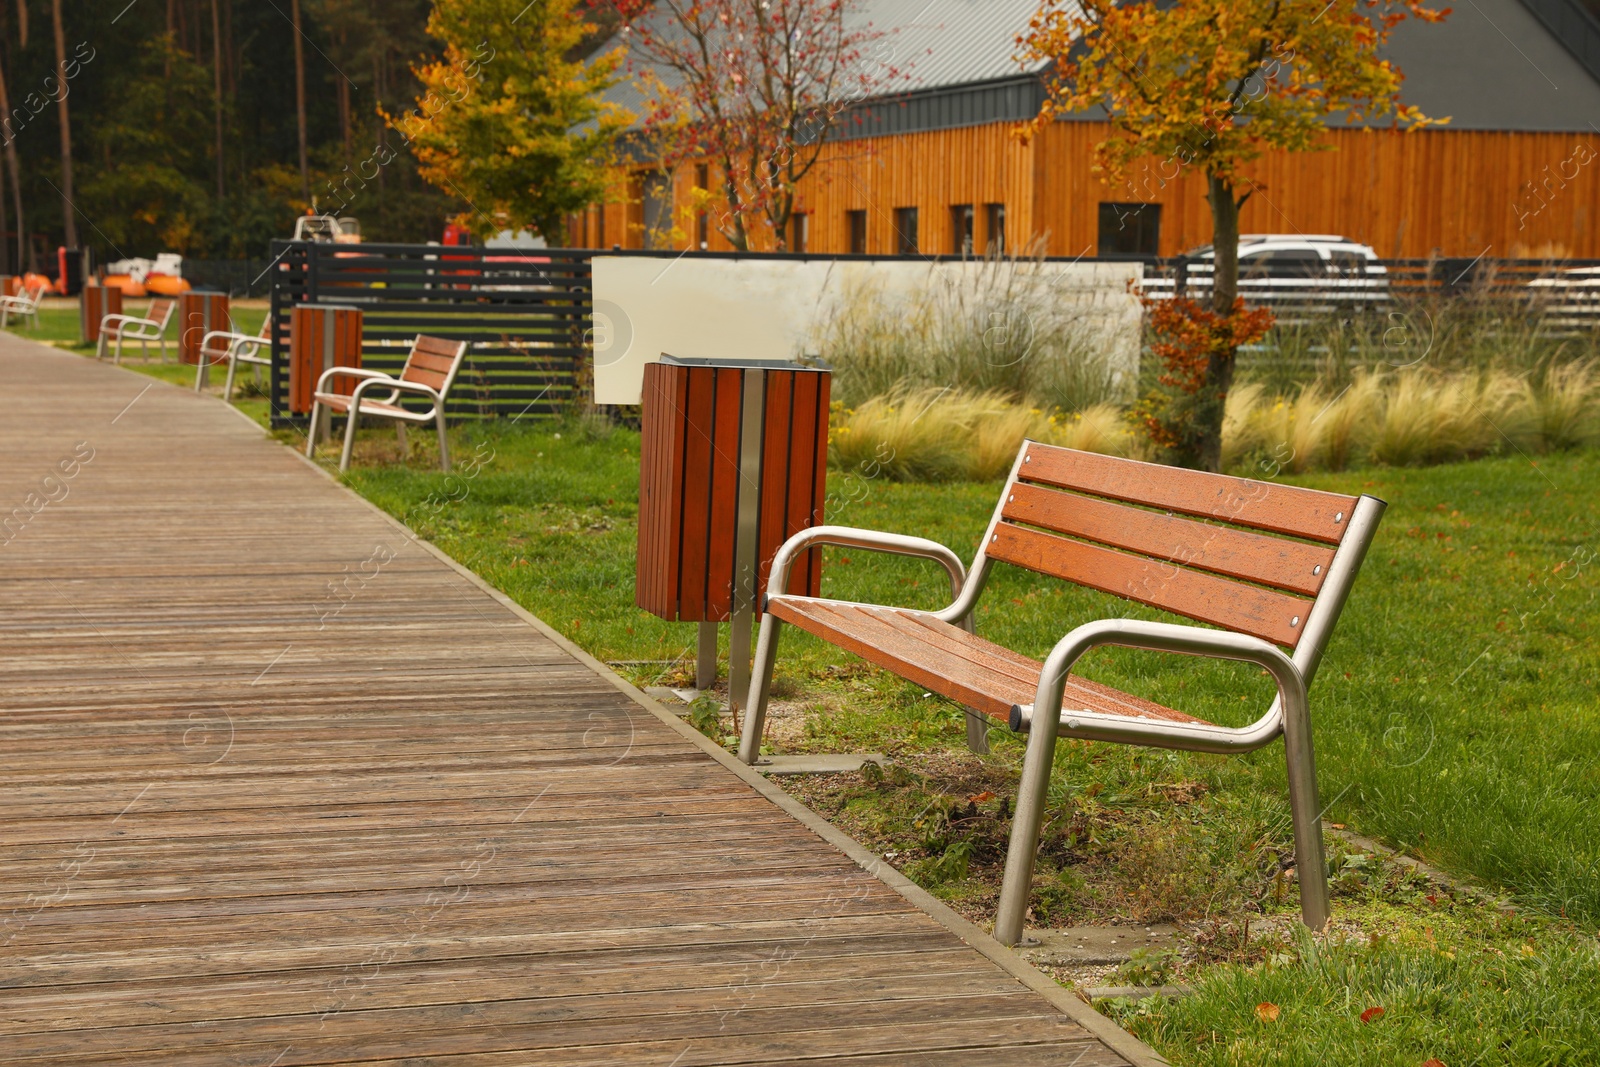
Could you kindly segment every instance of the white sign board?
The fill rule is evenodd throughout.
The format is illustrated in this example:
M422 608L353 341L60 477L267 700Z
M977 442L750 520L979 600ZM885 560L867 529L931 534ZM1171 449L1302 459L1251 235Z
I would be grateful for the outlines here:
M692 358L786 361L814 353L819 329L845 294L870 288L886 294L911 294L935 285L948 292L969 280L976 287L986 266L982 261L846 261L823 259L726 259L687 255L676 258L597 256L592 261L596 403L639 404L644 366L664 354ZM1140 311L1135 289L1143 274L1139 263L1035 263L1022 260L1011 268L1050 288L1052 298L1081 311L1093 323L1098 345L1117 367L1137 372Z

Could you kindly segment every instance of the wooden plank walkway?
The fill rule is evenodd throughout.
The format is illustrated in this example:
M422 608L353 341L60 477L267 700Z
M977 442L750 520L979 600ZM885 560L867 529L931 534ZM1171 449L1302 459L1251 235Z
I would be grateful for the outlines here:
M0 1058L8 1067L93 1064L268 1067L303 1065L735 1064L1095 1065L1157 1062L1086 1011L1019 971L997 947L914 903L801 822L766 787L711 756L655 710L217 401L0 334L0 608Z

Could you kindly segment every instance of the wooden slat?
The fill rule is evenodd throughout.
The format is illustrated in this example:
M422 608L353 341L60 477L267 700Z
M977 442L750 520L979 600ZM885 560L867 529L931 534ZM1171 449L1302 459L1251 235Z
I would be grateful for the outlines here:
M1018 478L1114 499L1335 544L1341 539L1356 501L1354 497L1089 453L1030 442Z
M731 616L734 576L734 539L731 535L737 524L738 501L741 490L739 469L741 417L744 371L724 367L713 372L715 399L713 411L713 436L709 475L711 500L709 523L703 550L707 559L706 598L705 613L697 618L719 620Z
M19 500L93 427L95 455L70 482L71 492L8 536L0 592L0 773L0 941L4 942L0 1037L5 1067L450 1064L454 1067L835 1062L1125 1063L1049 1003L828 843L350 493L209 397L0 334L12 412L0 426L0 493ZM330 585L348 597L327 615ZM660 451L680 463L682 439Z
M711 532L713 440L704 428L713 426L714 380L710 376L686 375L684 418L686 444L682 485L683 502L679 570L679 602L677 618L687 620L708 619L708 539Z
M1151 512L1086 496L1069 494L1024 483L1016 483L1003 507L1003 518L1129 550L1161 560L1314 596L1322 586L1334 554L1332 549Z
M793 373L777 371L768 374L765 398L765 420L763 428L763 455L759 538L761 563L756 588L763 592L767 589L771 557L790 533L790 517L788 513L793 407ZM792 571L788 592L809 591L806 585L796 585L810 576L804 571L805 561L800 561Z
M1013 706L1033 703L1042 664L922 613L793 597L774 597L768 604L773 615L826 639L871 662L983 714L1006 721ZM1182 722L1202 722L1188 715L1084 678L1069 677L1063 696L1063 709Z
M1297 644L1312 601L1198 572L1177 573L1179 569L1163 562L1006 523L999 523L987 548L990 557L1191 618L1293 648Z

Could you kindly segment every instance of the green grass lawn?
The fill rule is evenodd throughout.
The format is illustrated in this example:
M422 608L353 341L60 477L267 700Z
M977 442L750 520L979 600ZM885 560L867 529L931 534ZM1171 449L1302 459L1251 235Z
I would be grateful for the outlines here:
M1290 853L1281 745L1235 759L1072 742L1060 745L1033 911L1040 925L1171 919L1187 925L1192 949L1174 970L1197 991L1185 999L1110 1004L1111 1012L1178 1064L1574 1064L1600 1061L1600 836L1590 830L1600 803L1595 521L1600 451L1516 457L1424 469L1374 469L1293 479L1316 488L1378 494L1391 506L1312 691L1320 781L1329 818L1508 895L1517 911L1506 915L1334 843L1336 934L1325 941L1249 939L1250 925L1291 929L1296 895L1281 862ZM390 432L363 432L348 483L639 685L691 680L695 626L664 622L633 607L639 440L636 432L548 422L462 425L452 433L457 473L436 472L431 434L414 433L403 465ZM798 782L793 791L926 887L976 919L990 917L1022 745L999 729L989 757L966 754L962 711L791 628L785 632L775 696L792 714L771 744L781 751L880 750L894 757L887 771ZM1084 662L1083 673L1219 722L1240 723L1260 714L1272 694L1265 676L1246 667L1105 649ZM833 474L831 522L922 534L970 554L993 505L998 485L855 483ZM1075 624L1112 614L1155 617L1127 603L999 566L976 619L981 635L1038 657ZM920 562L829 548L824 595L936 607L948 592L941 571ZM726 718L703 726L716 737L731 732Z
M1594 491L1600 484L1600 452L1516 458L1423 469L1377 469L1297 479L1316 488L1381 495L1392 504L1313 691L1320 776L1329 818L1509 894L1526 914L1509 917L1384 871L1365 878L1360 855L1346 862L1335 895L1346 943L1285 945L1278 952L1226 941L1241 919L1292 912L1295 894L1276 875L1290 845L1280 746L1235 759L1076 743L1062 745L1034 904L1036 920L1053 925L1121 918L1212 922L1219 937L1184 974L1198 995L1115 1010L1177 1063L1584 1063L1600 1048L1595 930L1600 919L1600 838L1588 830L1600 802L1596 701ZM415 441L410 465L364 465L349 482L584 647L642 684L689 681L695 627L664 622L633 607L638 435L547 424L463 428L456 450L482 465L449 478L426 469L427 447ZM883 750L898 759L878 780L821 781L797 789L805 799L961 910L980 918L991 905L1021 745L999 730L990 758L966 755L961 711L791 628L785 632L777 695L804 708L805 726L777 744L782 750ZM1271 691L1264 676L1247 668L1109 649L1087 660L1083 673L1220 722L1245 722L1263 710ZM970 553L985 523L998 486L862 483L846 493L836 475L830 521L921 534ZM1122 602L1000 566L977 617L980 634L1038 657L1075 624L1108 614L1152 615ZM945 582L930 564L830 548L824 595L928 606L942 604ZM1276 1023L1255 1018L1256 1003L1280 1005ZM1374 1004L1386 1012L1367 1024L1355 1017ZM388 435L363 435L382 457Z

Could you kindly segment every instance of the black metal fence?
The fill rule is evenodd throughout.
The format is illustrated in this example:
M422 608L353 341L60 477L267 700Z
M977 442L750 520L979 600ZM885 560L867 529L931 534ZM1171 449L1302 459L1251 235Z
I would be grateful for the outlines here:
M288 316L295 303L344 304L364 309L363 366L397 374L417 333L472 342L446 409L452 418L551 414L570 404L586 376L592 314L591 257L597 254L674 258L685 253L571 249L509 250L434 245L342 244L277 241L270 263L248 266L270 291L274 335L271 395L274 425L290 425L304 418L288 412ZM1331 315L1384 314L1415 301L1479 297L1537 314L1554 334L1600 329L1600 260L1391 259L1346 272L1244 274L1239 290L1248 302L1271 307L1284 325ZM1143 262L1146 293L1203 297L1209 288L1208 270L1185 258L1106 257L1100 260L1060 258L1046 263ZM939 261L958 257L882 256L782 256L767 254L691 253L709 258Z
M288 411L288 343L290 310L298 303L354 306L364 311L362 366L397 375L418 333L471 342L469 351L445 407L451 419L551 414L569 405L581 380L591 320L590 250L554 249L534 252L431 245L343 244L278 241L272 245L270 312L274 324L271 377L272 424L291 425L305 417Z

